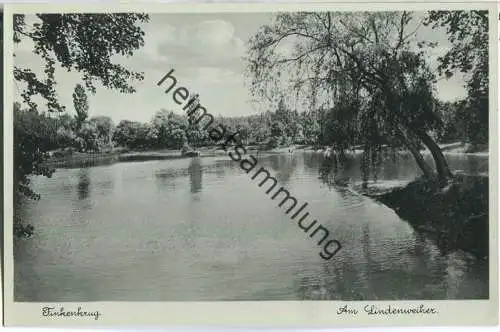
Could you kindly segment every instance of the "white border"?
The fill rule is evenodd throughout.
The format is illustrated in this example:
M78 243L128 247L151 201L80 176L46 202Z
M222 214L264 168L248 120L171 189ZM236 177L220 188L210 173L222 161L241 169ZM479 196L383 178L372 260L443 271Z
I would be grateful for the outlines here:
M307 327L348 326L464 325L498 325L498 184L498 133L498 100L495 95L498 90L498 9L493 1L488 3L397 3L393 0L383 3L331 3L319 2L315 3L287 4L254 3L250 4L221 3L213 4L136 4L87 4L5 5L4 24L4 121L4 196L5 208L4 212L5 270L5 324L12 326L93 326L112 325L131 326L162 325L269 326ZM490 153L489 163L490 185L490 300L458 301L358 301L348 303L361 311L366 304L391 305L401 307L419 303L439 309L438 315L376 317L364 315L354 317L336 316L336 308L349 302L332 301L273 301L245 302L98 302L51 304L68 308L82 306L88 311L99 310L103 316L99 321L87 319L72 320L68 319L49 319L41 316L41 307L48 303L13 303L12 216L12 99L13 88L12 65L12 12L32 13L41 12L82 12L135 11L152 13L217 12L269 12L281 10L296 11L301 10L391 10L470 9L474 8L490 9L491 13L490 28Z

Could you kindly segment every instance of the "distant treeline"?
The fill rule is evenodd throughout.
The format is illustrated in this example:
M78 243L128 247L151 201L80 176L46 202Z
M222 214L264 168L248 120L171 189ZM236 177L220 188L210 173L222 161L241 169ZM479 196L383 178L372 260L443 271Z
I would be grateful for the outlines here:
M163 109L159 111L147 122L123 120L116 124L108 116L98 116L88 119L84 116L38 112L33 110L21 109L19 104L15 104L15 119L16 135L22 135L18 138L26 144L33 143L33 149L39 148L42 152L67 148L72 148L78 151L100 151L118 147L140 150L167 149L179 149L186 145L194 147L211 146L213 142L202 124L191 124L187 116ZM345 142L346 137L351 137L352 142L344 148L349 148L362 143L361 138L352 137L347 133L349 127L338 124L330 110L321 109L308 112L300 112L286 108L282 101L275 110L258 115L235 117L220 117L216 120L231 132L238 131L242 142L247 145L257 145L270 148L295 144L303 144L319 146L329 146L339 142ZM487 143L488 137L487 119L477 119L473 116L479 112L471 112L465 101L451 102L436 102L436 108L441 124L432 134L439 143L461 141L475 144Z

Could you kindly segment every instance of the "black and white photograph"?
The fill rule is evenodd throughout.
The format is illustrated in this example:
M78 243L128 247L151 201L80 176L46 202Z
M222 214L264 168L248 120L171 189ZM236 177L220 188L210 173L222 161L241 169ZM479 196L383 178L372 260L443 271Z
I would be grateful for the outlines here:
M6 108L12 109L12 218L13 302L20 303L286 301L340 301L332 315L349 316L358 301L372 301L357 310L367 315L432 314L436 310L418 301L491 299L490 156L490 22L499 18L487 9L399 10L397 6L383 10L243 11L199 12L63 12L13 13L12 18L12 98ZM73 315L99 319L100 313L55 306L43 308L42 317ZM381 301L417 301L412 306L388 307Z

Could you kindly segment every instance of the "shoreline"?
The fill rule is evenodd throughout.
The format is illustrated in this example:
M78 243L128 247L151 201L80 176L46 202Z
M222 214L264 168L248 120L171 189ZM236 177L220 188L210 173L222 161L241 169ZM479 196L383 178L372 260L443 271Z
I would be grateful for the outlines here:
M420 178L409 181L393 181L388 184L386 180L379 183L370 182L367 188L362 188L361 182L357 182L350 189L359 195L367 197L386 206L395 212L400 218L408 223L415 231L428 234L443 252L448 252L456 250L461 250L479 259L488 259L489 255L488 250L489 207L488 194L489 176L485 174L469 175L455 172L453 181L443 188L434 181ZM475 205L473 209L466 208L471 205Z
M70 155L62 157L52 157L44 163L45 166L57 168L70 168L90 166L96 164L118 162L135 162L157 160L170 160L190 158L200 158L209 157L226 156L227 152L217 147L201 147L195 150L199 152L199 156L182 156L180 150L169 149L151 150L109 151L105 153L93 152L75 152ZM289 146L270 149L263 149L256 145L247 146L247 151L263 155L293 153L297 151L312 153L328 154L332 150L328 147L295 144ZM466 144L460 143L453 143L449 144L440 144L444 155L457 155L487 157L489 156L489 151L476 151L468 152L468 148ZM362 149L346 150L346 155L357 155L363 153ZM399 150L395 153L402 154L407 154L410 152L403 150ZM420 152L425 155L431 154L427 149Z

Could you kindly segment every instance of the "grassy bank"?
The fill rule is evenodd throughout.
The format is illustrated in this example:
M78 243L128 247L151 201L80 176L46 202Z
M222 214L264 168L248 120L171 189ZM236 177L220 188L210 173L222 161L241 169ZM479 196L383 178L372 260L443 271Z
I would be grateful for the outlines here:
M479 258L484 258L488 256L489 222L488 203L489 185L488 177L482 176L455 175L453 181L444 188L440 187L436 181L418 179L402 187L390 188L379 188L357 189L365 195L373 198L391 208L403 219L409 222L417 231L429 234L444 252L459 249L470 253Z

